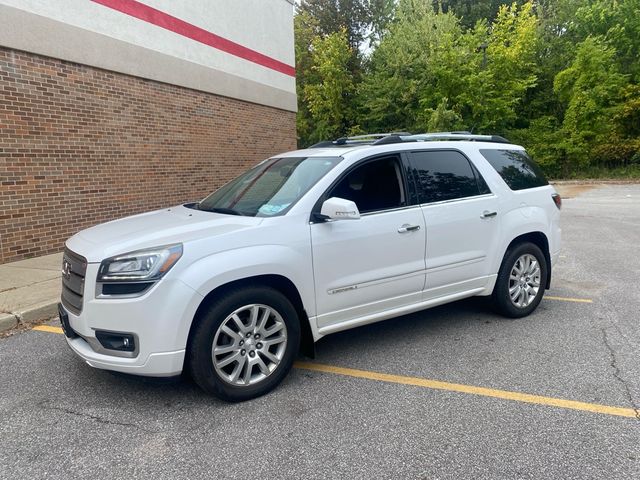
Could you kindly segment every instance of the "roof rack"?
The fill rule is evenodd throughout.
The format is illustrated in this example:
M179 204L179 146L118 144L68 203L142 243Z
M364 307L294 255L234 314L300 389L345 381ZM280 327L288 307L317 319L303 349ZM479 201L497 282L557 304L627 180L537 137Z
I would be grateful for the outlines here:
M367 134L348 137L341 137L333 141L323 141L315 144L308 148L344 147L364 145L380 145L411 142L442 141L474 141L509 144L512 143L508 139L497 135L479 135L466 131L454 131L450 132L441 132L414 134L403 132L379 133Z
M380 141L386 138L393 137L401 137L411 136L412 134L408 132L392 132L388 133L374 133L345 137L341 137L333 141L321 141L309 147L310 148L342 147L365 145L379 144ZM396 142L387 142L390 143L398 143Z
M510 144L511 142L504 137L496 135L482 135L472 134L471 132L463 131L455 131L453 132L443 132L431 133L415 134L401 139L404 141L450 141L452 140L475 141L497 143L503 143Z

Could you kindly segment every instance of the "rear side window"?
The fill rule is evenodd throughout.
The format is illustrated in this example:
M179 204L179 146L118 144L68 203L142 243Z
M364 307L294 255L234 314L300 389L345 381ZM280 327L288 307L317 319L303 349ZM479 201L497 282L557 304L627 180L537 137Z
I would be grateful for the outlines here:
M420 152L411 152L410 161L418 193L418 203L429 203L470 197L491 192L480 175L472 166L467 158L458 151L424 151Z
M524 150L505 150L481 149L480 152L499 174L508 186L513 190L519 190L549 185L541 170Z

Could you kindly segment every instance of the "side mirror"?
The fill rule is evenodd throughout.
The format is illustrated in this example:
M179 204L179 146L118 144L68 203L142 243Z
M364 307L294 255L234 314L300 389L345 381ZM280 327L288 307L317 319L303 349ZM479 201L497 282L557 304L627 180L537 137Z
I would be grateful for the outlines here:
M336 197L332 197L323 202L320 213L324 218L334 220L343 220L347 219L354 220L360 219L360 213L355 203L352 201Z

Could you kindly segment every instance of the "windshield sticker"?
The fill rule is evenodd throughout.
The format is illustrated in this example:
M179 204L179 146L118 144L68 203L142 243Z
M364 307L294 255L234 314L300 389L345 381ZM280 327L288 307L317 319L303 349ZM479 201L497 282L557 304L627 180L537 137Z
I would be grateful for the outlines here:
M266 215L273 215L278 213L287 208L290 204L291 203L288 203L280 205L275 205L265 204L259 209L259 213Z

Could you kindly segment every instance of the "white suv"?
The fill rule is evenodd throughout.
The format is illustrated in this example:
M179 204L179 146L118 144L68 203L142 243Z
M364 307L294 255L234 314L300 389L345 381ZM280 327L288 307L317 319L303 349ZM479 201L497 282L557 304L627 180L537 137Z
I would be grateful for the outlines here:
M523 149L499 137L453 133L441 134L385 134L323 142L308 149L281 154L260 163L203 200L113 221L81 231L66 242L63 264L63 286L60 316L70 347L92 367L148 376L172 376L187 370L203 389L229 401L245 400L268 392L284 378L299 350L312 356L314 342L325 335L473 296L491 296L496 309L509 317L523 317L536 308L550 284L551 270L560 248L559 210L562 201Z

